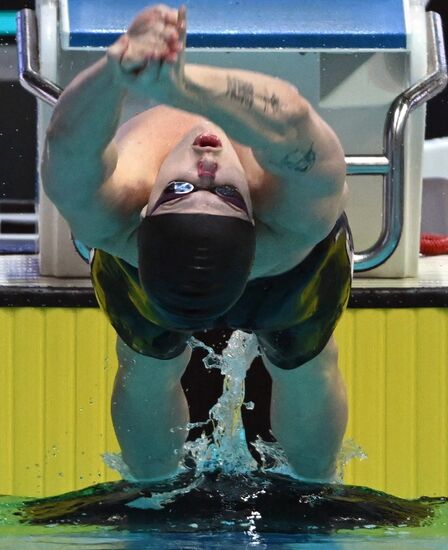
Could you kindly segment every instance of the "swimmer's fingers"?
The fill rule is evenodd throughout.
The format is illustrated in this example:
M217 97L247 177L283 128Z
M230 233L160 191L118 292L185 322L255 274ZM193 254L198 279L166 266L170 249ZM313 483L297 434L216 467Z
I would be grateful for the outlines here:
M159 23L172 25L175 26L177 21L178 14L177 10L162 4L153 6L142 11L138 14L129 27L127 31L128 35L135 35L144 34L148 28L153 27Z
M160 60L169 61L176 57L178 50L179 37L177 29L171 25L158 26L159 25L142 35L134 38L130 38L128 46L121 60L122 68L129 71L146 65L153 60Z
M179 41L183 48L185 48L186 41L187 21L187 14L186 5L181 5L178 11L177 21L176 24L178 32L179 37Z
M129 39L128 34L123 34L117 41L108 48L107 53L107 57L112 60L119 64L120 64L123 57L128 47Z
M138 15L130 26L126 34L121 37L114 45L109 48L108 55L117 61L124 72L137 74L145 69L151 62L163 60L169 63L175 61L180 47L180 38L177 26L178 18L178 12L163 5L159 5L142 12Z
M176 59L178 50L177 45L178 41L177 32L175 29L165 30L164 32L157 35L146 36L144 40L130 40L127 48L120 60L121 68L126 72L135 72L143 69L152 63L162 61L171 62Z
M178 11L177 28L179 38L178 45L178 55L177 62L174 68L174 77L177 85L182 86L184 82L184 73L185 51L186 46L187 26L187 14L186 5L181 5Z

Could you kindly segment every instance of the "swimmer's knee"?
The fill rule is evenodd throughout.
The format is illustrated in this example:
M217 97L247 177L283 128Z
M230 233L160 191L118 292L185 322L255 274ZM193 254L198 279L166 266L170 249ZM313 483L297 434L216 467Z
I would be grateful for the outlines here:
M176 388L180 381L191 358L191 350L190 346L186 346L185 350L179 355L168 360L156 358L151 356L138 353L131 348L118 336L116 346L118 362L119 367L116 374L114 392L119 394L124 390L131 394L140 395L141 391L147 395L149 391L147 388L148 384L152 387L157 388L167 388L166 383L172 389Z

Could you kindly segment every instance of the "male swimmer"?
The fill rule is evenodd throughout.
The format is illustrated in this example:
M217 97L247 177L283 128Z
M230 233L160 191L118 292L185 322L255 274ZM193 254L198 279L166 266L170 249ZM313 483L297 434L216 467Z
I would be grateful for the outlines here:
M46 191L70 225L73 235L94 250L91 266L93 284L99 302L117 332L119 366L112 399L112 417L124 459L136 479L153 480L175 474L186 432L171 429L188 423L188 411L180 380L192 354L187 342L193 331L222 327L252 331L257 336L264 363L272 378L271 426L297 474L311 480L332 480L348 416L345 389L337 364L337 351L331 335L348 299L351 281L351 240L344 211L346 196L344 153L336 136L294 86L280 79L255 72L184 63L186 12L158 5L140 12L127 30L99 61L79 74L65 90L57 104L48 129L41 176ZM118 128L124 99L130 92L160 105L140 113Z

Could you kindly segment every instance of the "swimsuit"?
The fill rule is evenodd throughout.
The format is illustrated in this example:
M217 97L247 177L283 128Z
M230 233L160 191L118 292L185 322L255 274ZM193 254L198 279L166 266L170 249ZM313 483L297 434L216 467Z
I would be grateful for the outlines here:
M244 293L228 312L203 329L239 329L255 333L261 348L272 364L284 369L291 369L306 363L321 352L330 338L338 320L348 302L353 271L352 256L353 246L347 219L343 214L328 236L314 247L310 253L299 265L280 275L258 278L247 283ZM92 282L99 303L122 340L136 352L161 359L170 359L183 352L192 333L169 330L161 325L157 315L140 283L137 268L120 259L98 249L94 251L91 263Z

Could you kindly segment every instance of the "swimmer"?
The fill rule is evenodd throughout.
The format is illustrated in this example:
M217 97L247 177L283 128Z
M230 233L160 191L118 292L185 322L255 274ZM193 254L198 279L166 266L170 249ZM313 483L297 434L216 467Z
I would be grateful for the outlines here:
M75 237L92 248L91 273L96 295L117 333L118 370L112 398L112 418L124 459L136 479L153 480L174 475L186 433L175 428L188 423L188 409L180 380L192 354L187 342L194 331L216 328L242 329L256 334L265 365L272 378L271 426L295 471L305 479L324 481L333 479L347 420L346 392L338 367L332 332L348 300L352 275L351 238L345 215L346 193L344 153L337 137L295 87L286 81L261 73L185 63L186 12L158 4L139 13L130 26L101 59L74 78L58 100L48 129L41 169L44 188L70 226ZM126 94L136 95L152 106L119 126Z

